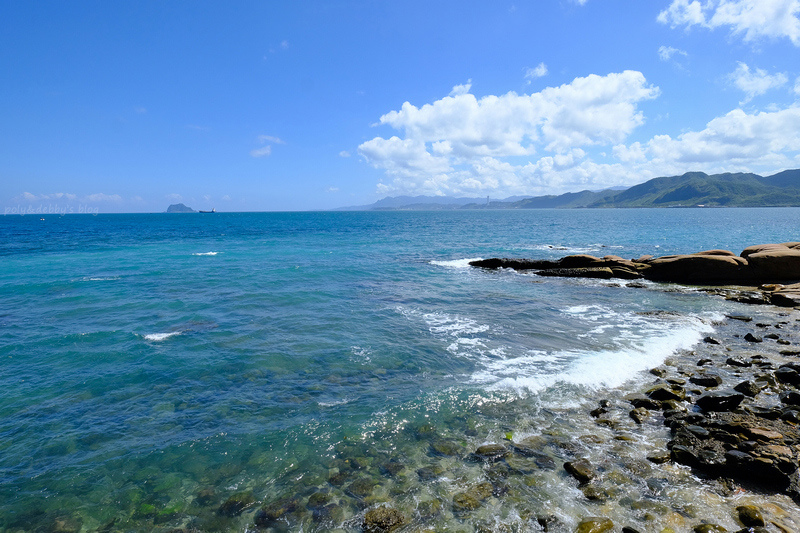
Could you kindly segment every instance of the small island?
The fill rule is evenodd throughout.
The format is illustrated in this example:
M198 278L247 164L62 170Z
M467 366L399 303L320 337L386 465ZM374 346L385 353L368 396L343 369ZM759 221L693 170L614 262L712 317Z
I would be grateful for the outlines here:
M166 213L195 213L196 211L182 203L173 204L168 207Z

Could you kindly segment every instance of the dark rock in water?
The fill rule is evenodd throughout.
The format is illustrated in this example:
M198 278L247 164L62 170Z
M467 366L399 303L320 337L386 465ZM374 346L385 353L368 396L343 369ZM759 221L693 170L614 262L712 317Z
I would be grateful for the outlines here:
M437 439L430 444L430 451L433 455L450 456L458 456L462 454L463 450L461 446L454 442L443 439Z
M591 465L587 459L579 459L575 461L566 462L564 465L565 470L582 484L587 483L596 477L596 474Z
M698 360L696 364L698 366L703 366L708 365L713 363L712 359L704 358L699 360Z
M256 527L269 527L287 515L294 512L298 507L298 501L293 498L289 498L276 501L268 504L261 508L255 515L254 519Z
M796 391L787 391L780 394L780 399L782 403L792 406L800 406L800 392Z
M389 533L403 526L406 522L406 518L399 510L389 507L379 507L370 510L365 514L362 526L362 531L369 533Z
M481 268L490 269L508 268L516 270L539 270L553 268L558 268L559 262L543 260L542 261L521 259L497 258L491 258L489 259L480 260L469 262L470 266Z
M750 322L753 320L752 317L747 316L743 315L726 315L726 318L734 320L736 320L744 322Z
M480 505L480 501L473 496L465 492L464 492L453 495L453 511L457 514L477 509Z
M444 468L439 465L434 465L430 466L424 467L418 469L417 472L418 476L421 481L430 481L436 479L441 476L444 472Z
M615 527L613 521L604 517L589 517L582 520L578 525L574 533L603 533L611 530Z
M441 501L437 499L421 501L417 506L417 511L422 518L429 518L434 516L438 514L441 510L442 506Z
M391 477L395 476L404 470L405 466L397 460L391 460L381 464L379 467L381 474Z
M728 530L725 528L716 524L701 524L693 527L693 533L726 533Z
M763 338L754 335L750 333L747 333L744 338L746 341L754 343L759 343L763 342Z
M743 360L743 359L735 357L731 357L726 360L727 365L738 367L747 368L752 366L752 362Z
M626 526L622 528L622 533L640 533L640 531L634 528Z
M327 505L331 502L332 498L331 494L326 492L315 492L310 496L306 505L307 508L312 509L321 508Z
M368 477L363 477L355 480L348 486L345 492L350 495L356 498L364 498L370 495L377 484L374 480Z
M196 497L196 501L199 505L204 506L208 506L212 504L216 499L216 493L214 487L208 487L201 490Z
M537 516L537 522L542 529L546 532L555 531L561 531L561 523L557 517L552 515L546 516Z
M586 278L611 279L614 275L613 271L609 268L605 267L595 268L588 267L586 268L561 268L538 271L536 275L554 277L569 277Z
M750 397L754 397L762 390L762 386L753 381L744 381L738 384L734 388L734 390L743 394Z
M243 511L255 503L255 499L253 493L250 491L246 491L231 495L225 502L221 504L217 511L218 514L225 516L232 517L240 515Z
M481 446L469 456L473 460L488 462L494 462L500 460L506 456L509 452L508 448L501 444L489 444Z
M736 409L745 397L742 393L730 390L720 390L718 391L710 391L704 393L695 400L695 404L703 410L707 412L716 411L730 411Z
M658 464L664 464L670 460L671 456L670 452L655 452L647 455L647 460L653 463Z
M754 527L765 526L765 521L760 511L757 507L750 505L743 505L736 508L740 522L747 527Z
M661 402L650 398L644 395L640 394L632 394L630 395L626 395L624 399L631 403L635 408L644 408L650 410L657 410L661 408Z
M722 379L719 375L710 373L691 376L688 380L692 383L704 387L716 387L722 384Z
M775 371L774 374L775 379L779 382L796 386L800 386L800 372L790 367L782 366Z
M650 388L644 393L650 398L657 401L678 400L683 400L685 396L683 393L674 386L670 386L663 384Z
M608 500L610 496L608 492L600 487L593 485L586 485L581 488L581 490L586 498L591 501L604 501Z
M643 422L650 414L648 410L642 407L638 407L630 411L629 416L638 424L642 424Z
M709 336L708 336L703 339L704 343L715 345L719 345L720 341L713 337Z

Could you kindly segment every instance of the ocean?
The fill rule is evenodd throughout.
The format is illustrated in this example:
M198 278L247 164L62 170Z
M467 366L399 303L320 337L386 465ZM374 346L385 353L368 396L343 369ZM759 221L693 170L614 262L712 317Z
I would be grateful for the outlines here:
M738 253L747 245L798 240L800 208L763 209L682 209L258 213L0 216L0 527L2 531L244 531L256 528L291 531L359 531L366 511L388 505L405 515L404 531L541 531L541 515L555 516L569 529L584 515L602 510L576 497L577 489L559 467L565 456L552 452L553 468L518 465L519 475L498 484L487 466L468 459L479 445L533 437L570 441L602 454L606 433L574 414L653 378L647 371L713 335L726 315L753 312L752 308L690 288L651 283L547 278L507 271L485 271L468 267L469 260L492 257L556 258L579 253L630 258L724 248ZM640 489L661 506L689 505L706 489L687 471L684 487ZM453 495L488 479L495 491L467 513L453 507ZM613 497L601 512L632 523L643 520L641 509L624 505L629 493ZM665 429L651 428L652 439L662 439Z

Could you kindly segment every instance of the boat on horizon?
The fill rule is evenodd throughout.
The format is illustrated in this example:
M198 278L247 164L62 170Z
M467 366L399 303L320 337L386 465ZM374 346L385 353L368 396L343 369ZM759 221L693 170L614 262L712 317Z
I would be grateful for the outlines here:
M216 213L215 208L211 208L213 209L209 211L199 210L199 213Z

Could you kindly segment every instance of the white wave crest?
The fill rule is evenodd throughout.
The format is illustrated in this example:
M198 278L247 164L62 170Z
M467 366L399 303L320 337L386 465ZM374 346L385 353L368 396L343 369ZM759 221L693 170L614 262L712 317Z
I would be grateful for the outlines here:
M473 258L469 258L450 260L445 261L437 260L431 260L430 264L443 267L450 268L456 268L458 269L469 268L469 263L475 261L481 260L484 258L477 257Z
M220 253L221 252L212 251L208 251L210 252L204 252L192 253L193 256L214 256Z
M147 334L142 337L146 340L153 342L159 342L167 339L174 336L180 335L183 332L177 331L173 332Z

